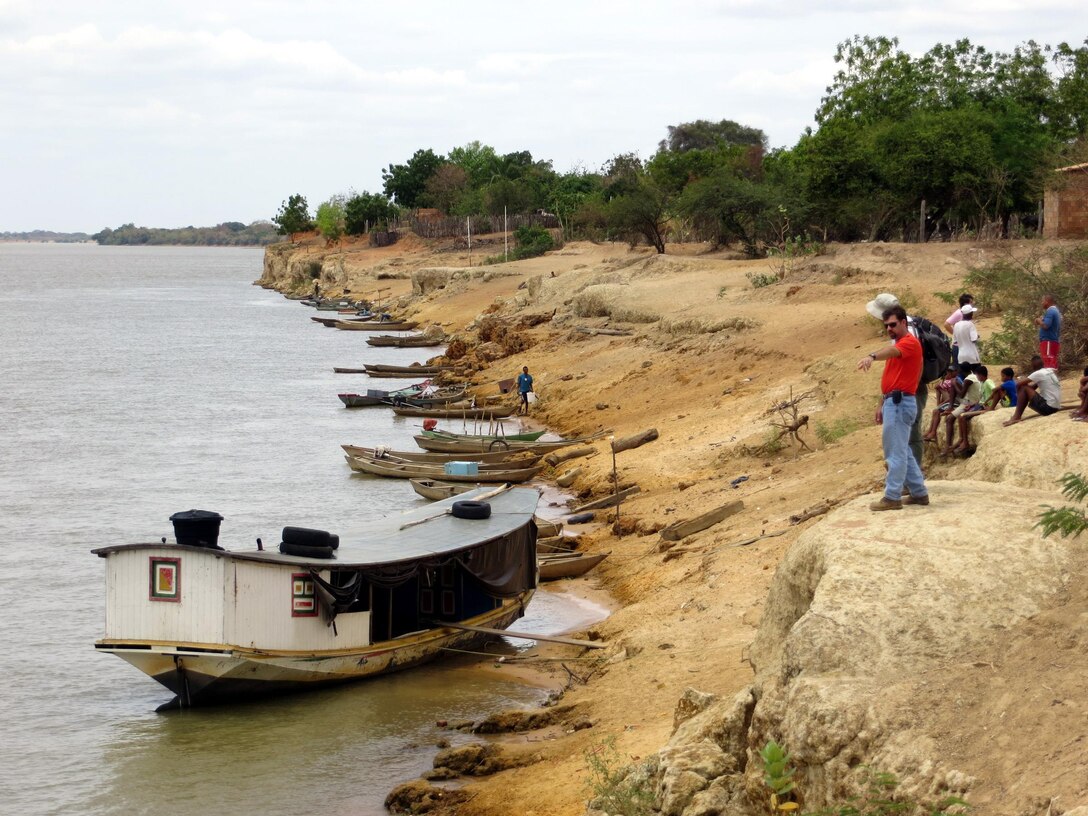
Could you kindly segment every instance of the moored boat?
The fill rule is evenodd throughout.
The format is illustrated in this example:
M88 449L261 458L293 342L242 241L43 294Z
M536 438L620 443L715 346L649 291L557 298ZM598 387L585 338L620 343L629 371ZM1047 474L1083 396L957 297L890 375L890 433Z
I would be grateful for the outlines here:
M280 551L221 549L216 537L177 534L179 541L110 545L92 551L106 561L106 630L95 649L119 655L177 695L167 707L184 707L337 684L419 664L450 648L467 648L487 635L465 627L503 629L521 616L536 587L536 534L532 519L539 495L535 488L481 489L389 519L347 525L338 537L322 531L285 527Z
M419 323L411 321L388 321L384 322L371 320L357 321L340 319L334 323L335 328L343 330L372 332L377 331L408 331L417 327Z
M338 398L343 402L346 407L354 408L361 407L371 407L391 404L392 399L401 398L420 397L429 386L429 382L424 381L395 391L389 391L378 389L368 389L366 394L348 393L338 394Z
M381 335L367 338L367 344L374 347L387 347L416 348L435 347L443 345L449 340L444 335L428 335L418 334L405 336L389 335Z
M432 465L424 463L398 463L369 458L346 455L345 458L353 471L389 478L411 479L416 478L430 478L451 482L475 484L480 483L509 483L514 484L528 481L545 467L539 464L526 467L510 467L503 464L494 465L482 464L477 468L475 473L462 475L448 472L444 465Z
M491 407L475 407L469 404L459 405L450 405L442 408L416 407L410 405L394 407L394 414L403 417L415 417L445 419L458 419L489 420L506 418L514 413L515 408Z
M568 554L546 555L538 555L538 561L539 577L541 581L548 581L581 576L603 561L610 553L591 554L578 552Z
M481 453L457 454L449 454L420 451L402 451L379 447L375 448L345 444L340 447L350 456L374 458L396 462L412 462L442 465L451 461L473 461L479 463L504 463L508 465L528 466L535 463L540 459L540 455L521 451L500 451Z

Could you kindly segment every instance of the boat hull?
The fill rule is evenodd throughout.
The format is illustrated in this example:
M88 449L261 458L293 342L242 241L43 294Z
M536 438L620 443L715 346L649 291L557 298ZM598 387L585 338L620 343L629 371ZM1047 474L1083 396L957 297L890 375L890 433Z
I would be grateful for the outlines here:
M95 644L98 651L113 653L161 684L177 696L161 708L208 705L313 689L356 681L417 666L441 655L443 650L468 648L488 638L487 634L440 627L352 650L329 652L267 652L237 648L149 642L101 640ZM505 628L522 616L533 593L532 589L492 611L460 623L497 629Z

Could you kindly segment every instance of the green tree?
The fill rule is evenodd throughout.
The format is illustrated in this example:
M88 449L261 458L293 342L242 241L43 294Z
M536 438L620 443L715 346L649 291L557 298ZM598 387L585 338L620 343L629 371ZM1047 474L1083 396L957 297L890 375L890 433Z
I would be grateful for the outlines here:
M339 195L332 197L320 205L317 209L315 218L318 231L325 237L327 244L339 241L345 231L345 208L344 197Z
M615 156L604 168L602 192L604 203L603 213L606 225L611 233L628 241L633 245L642 237L662 255L665 251L665 234L667 223L667 194L646 174L640 159L633 152Z
M425 206L426 184L431 177L445 161L443 157L434 153L431 149L420 149L404 164L391 164L382 171L383 185L383 193L402 207L411 208Z
M425 184L425 195L423 199L429 205L438 209L447 214L453 213L456 207L469 189L469 175L462 167L452 163L444 163L438 167Z
M493 147L481 144L477 139L460 147L456 147L450 150L448 156L449 162L465 171L472 189L480 188L487 184L494 175L499 172L500 159Z
M722 120L716 123L704 119L667 127L668 137L659 143L659 151L667 151L677 153L715 148L721 146L750 146L765 147L768 139L762 130L742 125L731 120Z
M785 214L786 208L768 186L737 175L724 168L704 179L700 179L688 186L678 200L678 210L689 217L706 234L712 236L716 244L723 245L736 241L741 243L746 254L752 257L763 256L765 244L774 242L777 237L775 228Z
M296 233L312 230L312 222L310 217L306 198L299 194L289 196L287 201L282 203L280 209L272 221L278 228L279 233L287 235L293 240Z
M365 233L368 228L384 228L396 213L395 208L384 195L365 192L352 194L344 204L344 220L345 232L349 235L359 235Z

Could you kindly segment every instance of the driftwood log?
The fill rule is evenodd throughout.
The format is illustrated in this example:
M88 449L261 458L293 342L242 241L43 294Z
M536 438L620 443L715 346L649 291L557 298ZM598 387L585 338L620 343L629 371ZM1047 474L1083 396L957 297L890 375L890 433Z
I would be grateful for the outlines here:
M596 454L597 452L593 447L579 447L571 450L549 454L545 458L545 462L554 467L563 462Z
M579 466L567 471L556 479L556 484L561 487L567 488L582 474L582 468Z
M618 453L627 450L636 448L659 438L658 432L656 428L652 428L638 434L620 439L615 439L612 443L612 449L614 453Z
M744 505L742 500L736 500L721 506L709 512L685 521L678 522L660 531L661 539L669 541L677 541L689 535L702 531L741 511Z
M616 506L626 498L640 492L640 487L636 485L621 491L587 503L574 508L569 512L576 514L592 510L602 509Z
M602 328L582 327L577 327L577 331L581 333L588 334L592 336L598 335L617 336L633 336L634 332L630 330Z

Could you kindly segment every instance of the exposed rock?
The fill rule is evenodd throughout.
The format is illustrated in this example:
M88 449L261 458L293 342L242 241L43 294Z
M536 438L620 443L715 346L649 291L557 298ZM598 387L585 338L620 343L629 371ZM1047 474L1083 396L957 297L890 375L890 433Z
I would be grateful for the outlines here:
M485 362L492 362L508 355L503 347L498 343L492 342L482 343L475 348L475 354L478 359Z
M716 695L702 692L692 688L687 688L677 704L674 713L674 721L673 725L674 731L683 723L705 710L718 699ZM669 644L662 644L658 648L665 648Z
M977 482L932 483L932 506L896 514L872 514L868 509L869 496L851 502L802 535L781 564L769 594L762 624L750 654L757 671L757 698L747 742L755 750L772 738L787 746L799 770L798 782L810 807L842 801L855 792L852 768L863 763L901 778L900 790L928 804L936 794L966 794L970 781L942 763L917 713L900 707L920 671L956 657L1038 611L1059 586L1068 553L1060 543L1042 539L1034 529L1031 510L1054 495ZM746 777L749 794L759 795L762 785L759 767L748 767ZM979 518L1002 536L979 535Z
M477 733L490 734L508 732L516 732L539 729L563 720L577 709L575 705L569 704L551 707L545 710L514 710L492 714L477 724L473 730Z
M474 743L441 750L434 758L433 763L434 769L447 769L455 774L478 776L489 775L503 769L519 764L503 756L498 746L485 743Z
M658 752L662 771L657 791L660 811L667 816L680 816L698 793L706 789L711 781L736 770L736 764L732 757L727 756L718 746L708 741L668 747Z
M1002 482L1027 488L1055 491L1057 479L1069 471L1088 474L1088 434L1069 434L1069 416L1064 411L1047 417L1036 416L1029 407L1025 413L1025 420L1010 427L1003 427L1002 422L1012 416L1010 410L1001 410L981 415L972 420L972 439L980 446L975 455L956 468L957 476L985 481Z
M452 809L468 800L469 794L462 790L447 790L431 785L423 780L415 780L396 786L386 797L384 805L393 814L424 814L434 812L440 809Z

